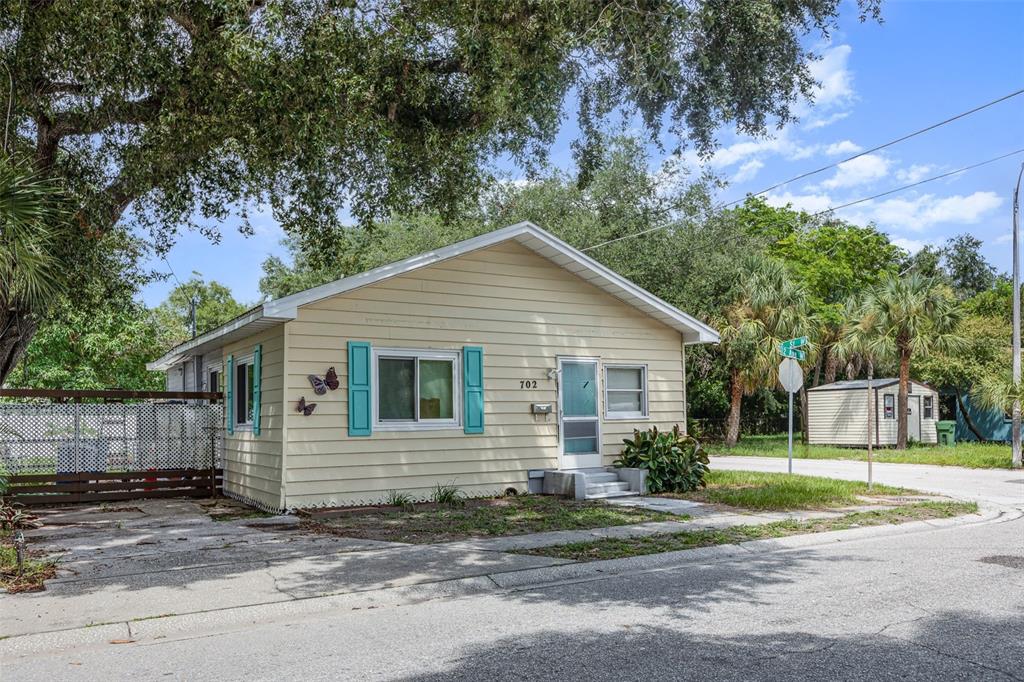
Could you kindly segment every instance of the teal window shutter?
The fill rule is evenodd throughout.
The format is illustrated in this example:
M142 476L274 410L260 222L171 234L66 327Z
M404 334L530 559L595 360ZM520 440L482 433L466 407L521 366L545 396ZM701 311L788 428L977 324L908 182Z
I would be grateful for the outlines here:
M484 432L484 397L483 374L483 348L478 346L463 346L464 428L464 434L479 434Z
M261 419L260 415L261 409L261 378L262 356L262 344L257 344L254 349L253 360L253 366L250 368L253 373L253 414L252 431L255 436L259 436Z
M233 434L234 430L234 362L233 355L228 355L226 363L227 370L226 374L225 393L226 407L225 411L226 423L226 428L228 435Z
M370 342L354 341L348 341L348 436L370 436L372 432L371 385L372 366L371 355L371 346Z

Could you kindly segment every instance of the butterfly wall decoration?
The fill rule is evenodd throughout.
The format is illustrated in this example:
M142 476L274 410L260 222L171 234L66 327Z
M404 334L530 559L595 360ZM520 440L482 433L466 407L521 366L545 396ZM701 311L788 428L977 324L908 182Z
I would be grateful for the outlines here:
M304 397L300 397L297 407L296 411L301 413L305 416L310 416L314 411L317 405L316 403L309 403L307 404Z
M316 395L324 395L327 391L327 385L324 379L318 376L312 374L307 376L310 382Z
M324 378L314 375L307 375L310 382L316 395L325 395L328 389L333 390L337 390L340 384L337 374L334 367L330 367L327 372Z

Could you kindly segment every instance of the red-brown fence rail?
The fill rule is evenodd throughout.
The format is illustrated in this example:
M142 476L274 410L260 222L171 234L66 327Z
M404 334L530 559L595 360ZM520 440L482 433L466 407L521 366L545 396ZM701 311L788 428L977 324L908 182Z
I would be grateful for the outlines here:
M14 475L9 478L9 488L6 496L12 501L28 505L115 501L177 497L208 497L217 495L221 492L223 472L220 468L111 472L94 472Z

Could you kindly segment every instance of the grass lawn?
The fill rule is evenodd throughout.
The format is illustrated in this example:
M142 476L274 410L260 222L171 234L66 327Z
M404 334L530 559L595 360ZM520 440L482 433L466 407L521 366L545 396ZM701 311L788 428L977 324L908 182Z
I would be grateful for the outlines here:
M850 506L865 503L857 496L876 495L898 495L908 493L905 489L875 484L869 492L867 483L811 476L711 469L707 477L707 488L695 492L671 496L703 502L714 503L755 510L822 509L832 507Z
M951 446L933 446L917 445L902 451L887 448L874 450L873 459L878 462L945 465L978 468L1011 468L1011 452L1009 444L971 443L964 442ZM767 436L745 436L734 448L729 448L720 443L708 443L704 447L712 455L787 457L787 436L783 434ZM866 461L867 451L862 449L802 444L796 434L794 446L794 457L805 459L837 459Z
M31 557L27 558L21 572L17 568L15 546L3 544L0 547L0 586L11 593L19 592L36 591L44 589L43 584L45 580L53 577L56 573L56 566L54 562L36 559Z
M515 497L466 500L463 507L450 507L422 504L407 512L393 508L377 509L358 509L327 518L314 516L306 524L307 529L349 537L411 543L435 543L479 537L492 537L561 530L577 530L682 518L668 514L640 509L612 506L600 501L578 501L549 496L524 495Z
M893 509L850 513L838 518L807 521L783 521L760 525L744 525L714 530L698 530L623 539L609 538L588 542L576 543L518 551L516 553L567 559L578 561L596 561L660 553L755 540L776 538L800 534L816 533L860 527L895 524L918 520L952 517L977 512L977 505L973 503L951 502L921 502Z

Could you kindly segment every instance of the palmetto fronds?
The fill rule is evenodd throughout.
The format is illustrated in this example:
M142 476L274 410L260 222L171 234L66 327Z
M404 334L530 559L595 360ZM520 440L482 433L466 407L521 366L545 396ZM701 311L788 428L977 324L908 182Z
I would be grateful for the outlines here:
M53 182L38 176L25 164L20 164L9 157L0 157L0 305L7 307L15 304L32 310L52 299L61 289L60 268L71 266L58 262L55 256L59 226L67 217L60 200L59 187Z
M809 315L807 295L803 287L791 280L781 263L773 259L762 257L750 257L744 264L744 280L740 285L738 298L725 310L725 323L721 328L722 346L729 365L739 370L738 376L748 394L763 386L774 386L779 357L778 346L785 339L805 333L812 323Z

